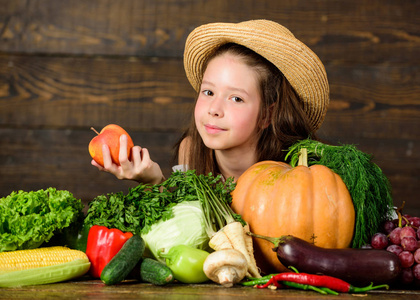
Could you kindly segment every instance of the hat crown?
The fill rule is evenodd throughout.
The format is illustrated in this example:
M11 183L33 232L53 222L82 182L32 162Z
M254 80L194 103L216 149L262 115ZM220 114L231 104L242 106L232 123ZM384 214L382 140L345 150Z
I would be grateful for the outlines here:
M291 31L285 27L280 24L270 20L262 19L259 19L255 20L251 20L238 23L236 24L240 27L246 27L253 28L256 30L270 32L276 33L281 36L281 35L288 36L293 38L295 37Z

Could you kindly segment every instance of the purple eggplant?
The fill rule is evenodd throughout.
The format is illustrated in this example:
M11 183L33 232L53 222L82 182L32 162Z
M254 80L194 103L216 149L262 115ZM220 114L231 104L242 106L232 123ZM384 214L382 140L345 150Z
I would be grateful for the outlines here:
M285 267L294 267L300 272L315 274L321 274L336 277L353 284L363 285L372 283L377 284L387 284L392 283L397 279L400 274L402 269L400 261L397 255L385 250L347 248L341 249L334 249L322 248L296 237L290 235L286 235L278 238L267 237L251 233L248 233L252 236L265 239L271 242L276 246L273 249L276 253L279 260Z

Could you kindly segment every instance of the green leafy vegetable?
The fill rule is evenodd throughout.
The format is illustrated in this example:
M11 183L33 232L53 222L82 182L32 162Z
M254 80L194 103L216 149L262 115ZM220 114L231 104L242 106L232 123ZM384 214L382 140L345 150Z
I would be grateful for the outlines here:
M135 232L139 227L135 226L139 223L135 210L134 215L130 213L134 207L131 203L125 204L123 192L118 193L110 193L106 195L99 195L90 202L88 211L84 221L84 226L90 227L94 225L100 225L109 228L117 228L123 231Z
M172 207L173 217L166 220L161 220L152 225L147 233L141 235L146 244L146 248L150 255L161 262L165 262L165 258L162 257L162 254L166 254L172 247L180 244L203 250L207 249L209 238L205 229L205 220L203 211L200 202L196 200L197 201L187 201L179 203Z
M235 186L232 179L225 182L221 181L221 176L205 175L197 175L193 169L185 172L175 171L164 183L153 185L145 185L141 184L134 188L130 189L127 195L120 193L99 196L89 203L89 208L85 220L85 226L100 225L140 234L146 243L146 248L149 254L159 260L158 251L168 251L172 246L183 244L205 250L208 246L209 237L207 233L222 226L220 222L225 223L219 215L215 215L208 207L209 202L216 201L219 207L223 206L229 218L239 217L230 210L231 194ZM203 213L207 212L207 218Z
M31 249L39 247L42 243L47 242L57 233L75 223L80 221L83 217L83 205L80 200L74 198L70 192L53 188L48 189L28 192L21 191L13 192L9 195L0 199L0 252L24 249Z
M175 172L168 180L161 184L152 185L146 184L140 184L134 188L129 189L129 193L125 195L121 192L98 196L89 203L89 208L85 220L85 226L100 225L110 228L117 228L123 231L127 231L139 234L142 232L147 232L152 224L162 219L165 220L173 216L171 207L180 202L186 200L194 200L192 199L176 197L177 194L183 194L179 191L174 195L169 189L173 187L178 182L178 178L184 175L179 172ZM179 190L184 190L184 186L180 186Z
M85 220L85 225L89 226L96 225L101 225L110 228L117 228L123 231L128 231L139 234L141 233L145 234L149 231L151 226L160 220L167 220L173 217L172 207L181 202L198 200L195 182L197 176L194 170L190 170L185 172L179 171L173 172L169 178L162 183L154 185L142 184L130 189L127 195L121 193L110 193L106 195L101 195L92 200L89 204L89 208ZM202 179L212 185L213 192L227 201L231 201L230 193L233 189L233 184L222 183L220 175L215 177L210 174L208 176L200 175Z
M306 148L308 152L308 165L320 164L329 168L339 175L347 187L352 198L356 214L354 237L352 243L352 248L359 248L368 243L372 235L379 231L381 223L391 216L393 208L393 203L390 184L387 178L379 167L373 163L371 155L364 153L352 145L332 146L313 140L307 139L298 142L289 149L286 159L290 158L290 164L294 167L298 161L301 148Z

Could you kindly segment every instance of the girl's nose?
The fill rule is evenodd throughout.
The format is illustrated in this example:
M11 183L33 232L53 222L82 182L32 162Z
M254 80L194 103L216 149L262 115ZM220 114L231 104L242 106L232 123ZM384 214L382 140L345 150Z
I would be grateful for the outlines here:
M216 117L222 117L223 115L222 100L218 98L214 98L210 103L208 112L211 116Z

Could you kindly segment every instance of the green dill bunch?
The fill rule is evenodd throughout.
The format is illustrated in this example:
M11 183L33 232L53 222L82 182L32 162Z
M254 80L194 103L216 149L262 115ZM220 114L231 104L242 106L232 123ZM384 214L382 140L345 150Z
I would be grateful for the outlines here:
M296 143L290 147L286 156L286 160L290 159L290 165L295 167L298 161L301 149L306 148L308 153L308 166L317 164L326 166L333 171L338 174L346 185L352 198L355 210L355 226L351 248L359 248L369 243L372 235L379 231L382 223L391 217L393 206L393 201L391 191L391 186L387 178L380 168L373 162L370 155L359 150L353 145L343 145L337 146L329 145L309 139L305 139Z

